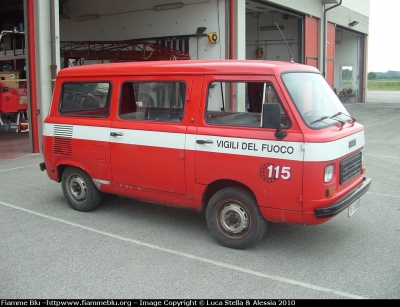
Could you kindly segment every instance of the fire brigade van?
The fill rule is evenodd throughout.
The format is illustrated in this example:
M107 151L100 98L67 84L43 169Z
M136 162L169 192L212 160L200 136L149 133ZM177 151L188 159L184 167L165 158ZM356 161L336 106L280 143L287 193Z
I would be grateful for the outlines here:
M39 166L53 181L60 182L64 196L72 208L81 211L90 211L98 207L104 194L108 193L162 205L182 207L204 212L210 232L220 244L231 248L244 249L258 242L265 234L268 221L312 225L324 223L346 210L351 217L360 208L360 197L370 188L371 179L365 176L363 153L365 142L363 125L350 115L318 70L309 66L284 62L237 60L187 60L99 64L62 69L57 76L50 109L43 128L43 161Z

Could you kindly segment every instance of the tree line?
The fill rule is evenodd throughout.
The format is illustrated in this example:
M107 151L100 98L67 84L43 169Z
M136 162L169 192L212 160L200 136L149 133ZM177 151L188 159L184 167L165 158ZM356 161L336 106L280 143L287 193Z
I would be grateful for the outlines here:
M400 71L388 71L386 72L369 72L368 75L368 80L381 79L400 79Z

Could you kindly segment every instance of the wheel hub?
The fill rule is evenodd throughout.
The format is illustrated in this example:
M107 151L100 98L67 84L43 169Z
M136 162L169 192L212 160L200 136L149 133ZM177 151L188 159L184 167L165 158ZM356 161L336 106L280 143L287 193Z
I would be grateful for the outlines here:
M237 204L227 204L221 212L221 219L220 221L223 228L227 231L231 233L235 234L239 233L243 231L248 227L249 223L249 218L247 213L244 208Z
M85 200L87 195L86 184L84 180L82 178L78 177L72 177L69 184L69 190L71 194L75 199L79 201L81 200Z
M237 224L239 220L238 216L236 214L230 213L228 218L229 224Z

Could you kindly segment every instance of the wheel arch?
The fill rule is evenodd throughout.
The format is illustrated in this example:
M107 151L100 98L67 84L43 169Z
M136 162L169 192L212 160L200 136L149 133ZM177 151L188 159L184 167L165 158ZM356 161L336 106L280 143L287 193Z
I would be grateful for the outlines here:
M61 182L61 179L64 172L67 167L75 167L80 169L88 174L90 178L92 178L91 176L83 166L78 164L64 163L60 163L62 164L58 164L56 168L57 172L57 176L58 182Z
M225 179L221 179L213 182L209 184L204 192L202 200L202 210L206 210L208 203L210 199L215 193L224 188L233 186L238 187L240 187L248 191L254 198L257 202L257 199L253 191L247 186L240 182L233 180Z

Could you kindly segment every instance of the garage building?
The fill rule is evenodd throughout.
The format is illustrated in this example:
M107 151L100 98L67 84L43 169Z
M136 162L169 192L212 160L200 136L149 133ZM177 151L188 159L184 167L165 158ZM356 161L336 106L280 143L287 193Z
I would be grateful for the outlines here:
M0 6L0 16L3 21L0 45L0 81L15 87L25 88L31 152L41 152L42 124L48 112L55 77L59 69L77 65L132 61L207 59L244 59L290 61L307 64L318 68L343 102L365 102L366 90L369 13L369 0L272 0L268 1L244 0L151 0L144 1L131 0L2 0Z

